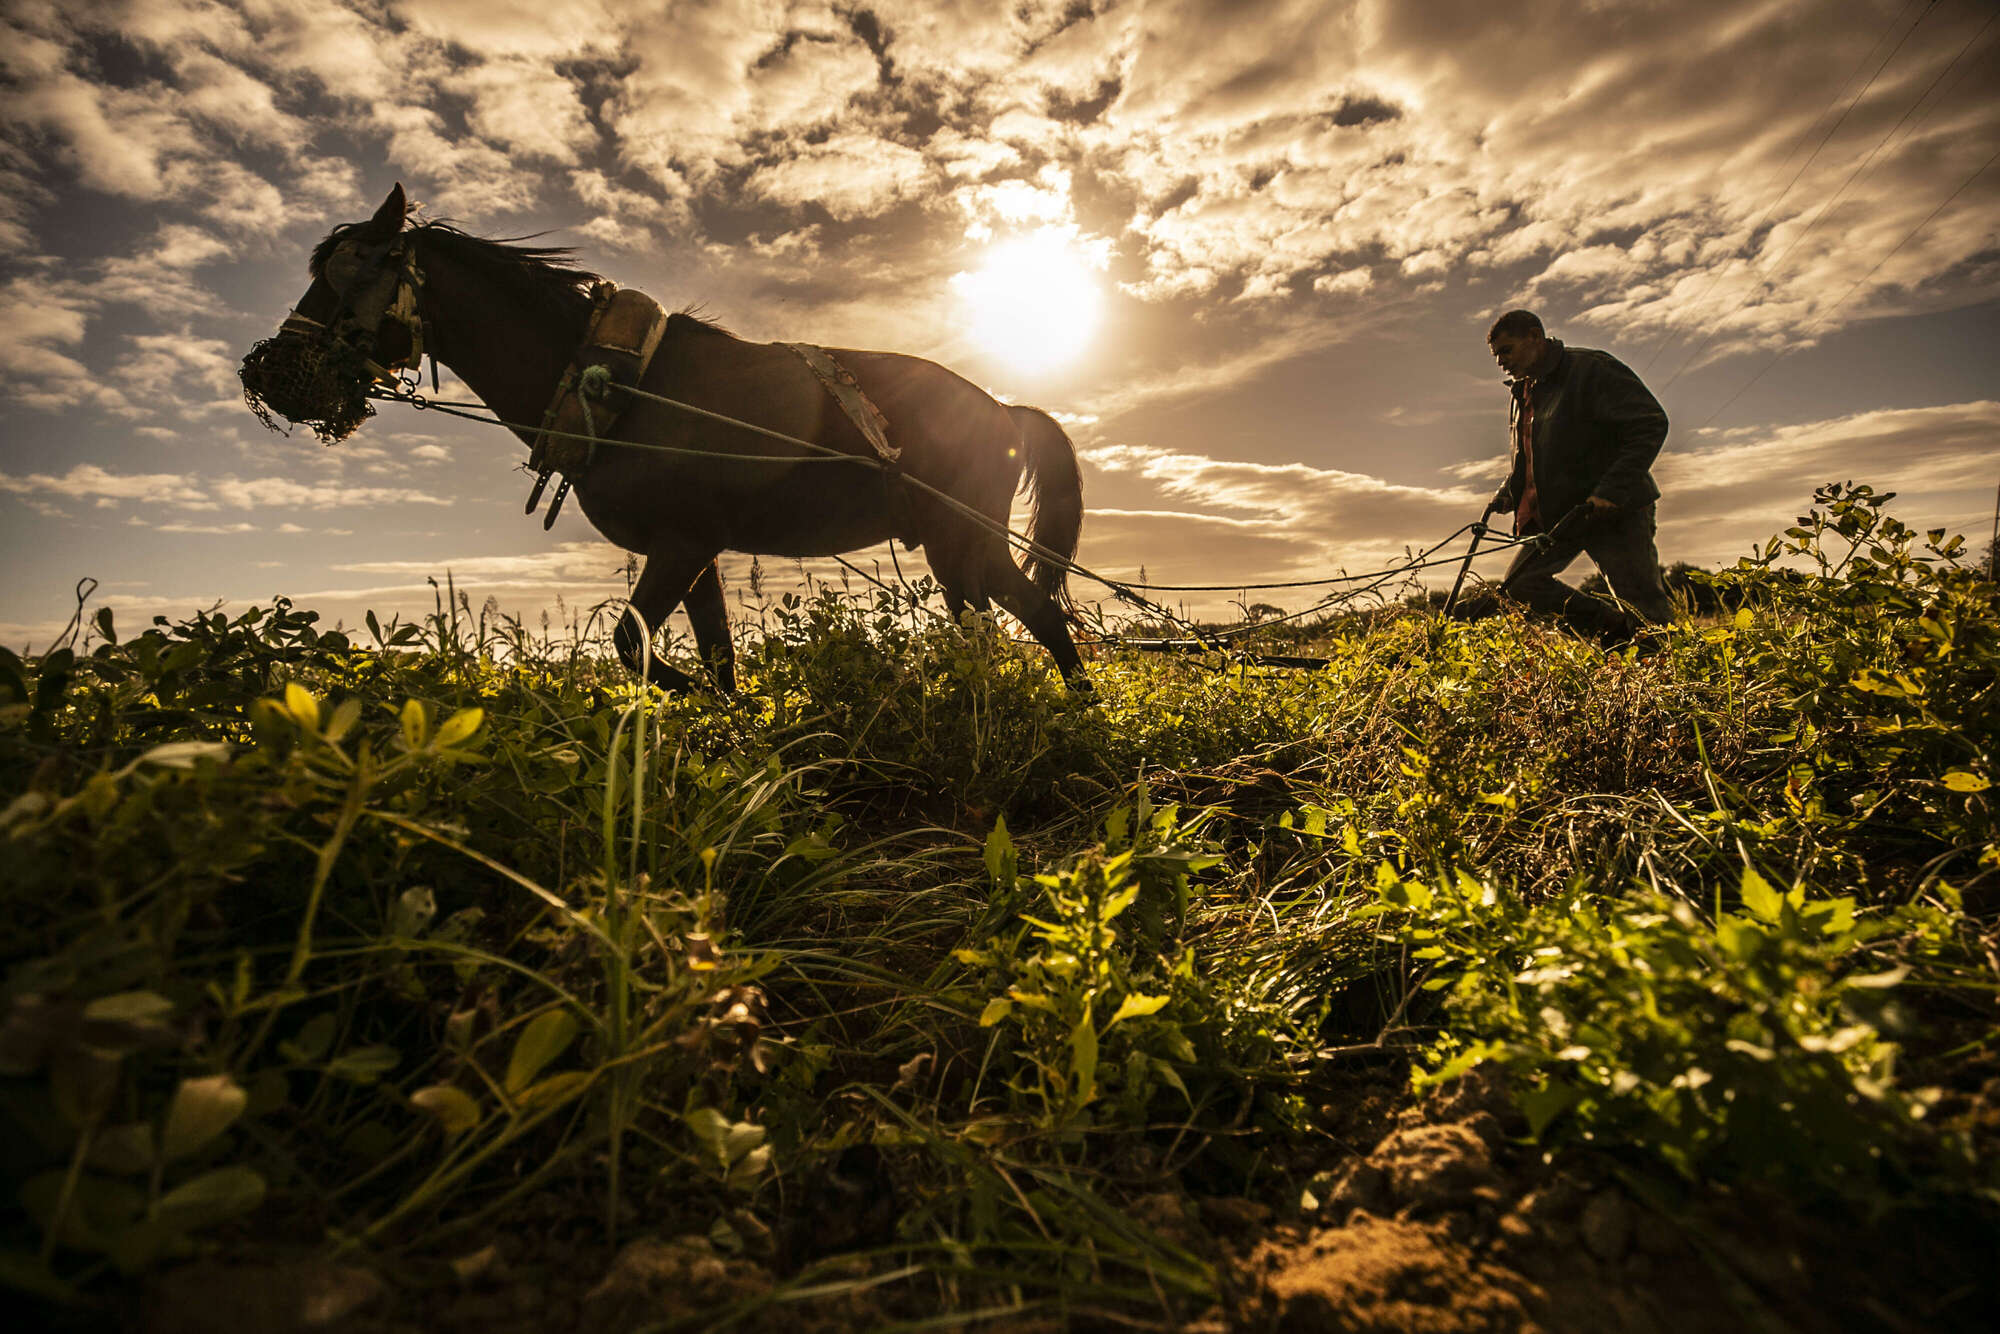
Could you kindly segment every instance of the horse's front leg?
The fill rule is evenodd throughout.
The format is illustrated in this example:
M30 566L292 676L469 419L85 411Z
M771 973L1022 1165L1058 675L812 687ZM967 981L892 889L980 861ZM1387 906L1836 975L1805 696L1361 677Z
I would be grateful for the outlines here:
M668 615L692 592L697 579L706 573L713 580L714 552L703 554L674 549L655 549L649 556L631 596L627 615L621 618L614 633L614 644L621 660L636 675L669 689L683 692L697 687L697 680L666 662L653 648L653 638ZM715 583L711 609L719 616L723 614L719 583ZM710 599L703 595L704 612L708 611Z
M685 606L695 638L697 649L707 667L718 690L729 694L735 690L734 652L718 562L712 559L695 579L685 596Z

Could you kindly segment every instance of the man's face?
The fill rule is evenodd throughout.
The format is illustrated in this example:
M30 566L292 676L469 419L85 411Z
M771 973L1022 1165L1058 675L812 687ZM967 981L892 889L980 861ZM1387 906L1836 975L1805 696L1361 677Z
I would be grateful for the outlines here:
M1491 339L1489 346L1498 364L1508 376L1517 378L1529 374L1542 358L1546 347L1546 338L1542 335L1521 335L1503 333Z

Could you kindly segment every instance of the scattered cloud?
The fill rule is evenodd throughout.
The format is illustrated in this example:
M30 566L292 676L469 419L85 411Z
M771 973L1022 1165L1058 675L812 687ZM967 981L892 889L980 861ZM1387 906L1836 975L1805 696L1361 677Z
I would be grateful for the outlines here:
M207 494L201 486L188 478L173 474L114 474L94 464L78 464L62 475L36 474L17 476L0 473L0 490L17 495L41 494L70 499L142 500L185 506L198 506L207 503Z
M0 491L17 495L114 502L142 501L195 510L372 507L403 504L449 506L450 500L410 489L311 484L288 478L193 477L176 474L114 473L93 464L77 464L62 475L42 473L15 475L0 473Z
M2000 298L2000 171L1981 170L2000 131L2000 41L1981 6L1694 1L1672 6L1352 0L946 3L929 0L695 0L665 8L557 0L83 0L14 5L0 25L0 396L36 430L0 454L0 490L31 517L154 501L176 513L165 533L244 532L236 513L446 503L394 483L449 458L427 437L300 458L287 477L227 476L200 449L231 448L251 472L268 465L229 431L239 355L298 291L304 250L333 222L365 215L392 179L472 229L502 235L557 227L588 263L677 303L694 299L747 333L932 351L1010 397L1043 398L983 355L949 283L993 246L1052 227L1089 242L1107 277L1103 346L1061 385L1062 405L1090 444L1087 467L1124 507L1094 508L1086 546L1116 567L1146 548L1226 578L1385 560L1411 535L1450 529L1483 498L1496 464L1425 456L1392 481L1322 454L1294 464L1231 461L1229 441L1126 430L1122 415L1250 393L1411 311L1438 322L1522 302L1591 340L1664 348L1656 389L1719 357L1805 347L1865 319L1941 313ZM1762 535L1808 477L1857 476L1938 507L1992 476L1993 404L1974 401L1695 436L1662 459L1664 542L1690 551ZM561 548L476 577L590 587L592 554ZM1372 414L1408 439L1456 430L1457 401L1445 390ZM416 574L401 550L380 552L374 574ZM84 453L56 454L56 432L90 441ZM1234 414L1253 432L1265 403Z
M1702 559L1716 559L1782 529L1807 504L1812 487L1822 482L1855 481L1899 494L1898 514L1917 527L1941 522L1941 508L1953 493L1986 487L2000 472L2000 402L1985 400L1923 408L1877 411L1831 419L1706 433L1697 445L1664 454L1654 472L1668 498L1662 505L1662 519L1672 521L1682 543L1701 543ZM1708 535L1729 532L1727 542Z

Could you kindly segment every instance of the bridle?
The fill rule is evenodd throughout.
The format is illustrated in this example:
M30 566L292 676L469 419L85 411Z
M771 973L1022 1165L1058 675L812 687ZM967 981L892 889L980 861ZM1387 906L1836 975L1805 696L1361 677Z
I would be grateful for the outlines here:
M368 372L384 383L398 383L399 372L419 367L425 351L425 328L420 307L424 277L416 262L413 233L404 233L385 245L355 246L357 268L340 289L331 321L323 324L292 309L280 326L279 336L289 333L311 338L332 340L353 354ZM384 267L396 265L396 290L382 311L369 320L352 308L357 297L377 281ZM407 330L410 346L408 354L386 366L374 360L376 335L383 320L395 320ZM435 381L435 356L433 352L433 376Z

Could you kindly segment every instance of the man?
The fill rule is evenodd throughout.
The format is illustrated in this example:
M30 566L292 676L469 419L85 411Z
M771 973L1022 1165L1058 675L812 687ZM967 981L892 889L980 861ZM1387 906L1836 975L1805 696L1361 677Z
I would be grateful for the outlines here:
M1512 468L1489 508L1514 514L1517 535L1548 534L1546 543L1521 547L1503 579L1502 592L1534 609L1563 615L1574 625L1615 639L1630 634L1630 617L1556 578L1580 554L1589 554L1618 598L1648 623L1666 623L1672 616L1655 545L1655 505L1660 493L1649 472L1669 430L1665 411L1633 371L1605 352L1568 346L1546 335L1539 317L1524 309L1502 314L1489 331L1488 344L1512 388Z

